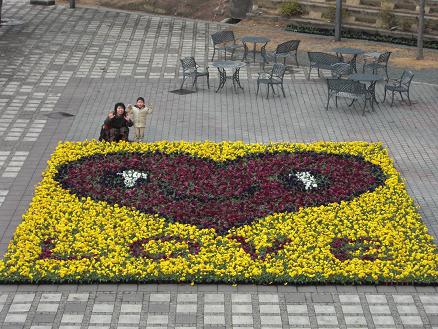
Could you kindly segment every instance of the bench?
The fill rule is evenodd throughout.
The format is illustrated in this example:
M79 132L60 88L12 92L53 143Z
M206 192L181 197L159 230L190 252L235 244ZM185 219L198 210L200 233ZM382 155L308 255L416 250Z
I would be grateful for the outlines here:
M328 93L328 97L327 101L326 110L328 110L330 99L335 96L336 108L337 106L337 98L340 97L349 99L353 100L349 106L353 104L355 100L359 100L363 99L364 103L363 110L363 115L365 114L365 110L367 101L371 102L372 110L373 108L373 96L371 92L367 89L366 85L358 81L356 81L345 79L327 78Z
M320 69L332 70L331 69L333 64L341 63L342 62L337 56L330 54L319 52L308 52L309 64L309 68L308 79L310 79L310 75L312 68L317 68L318 72L318 76L320 76Z

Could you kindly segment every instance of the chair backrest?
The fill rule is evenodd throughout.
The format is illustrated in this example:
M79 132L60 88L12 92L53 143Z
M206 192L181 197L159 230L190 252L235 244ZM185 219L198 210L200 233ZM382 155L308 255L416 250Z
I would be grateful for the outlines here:
M230 42L235 42L235 38L234 33L233 31L230 31L226 30L228 31L223 31L217 32L211 35L212 41L214 45Z
M275 52L277 54L286 54L297 50L300 43L300 40L289 40L291 41L287 41L278 45Z
M276 77L281 79L282 81L286 70L286 66L280 63L274 63L272 68L271 75L272 77Z
M195 60L194 57L187 57L180 59L183 71L194 71L197 69L197 65Z
M366 85L358 81L348 80L350 79L344 79L328 78L327 83L329 91L342 92L348 93L356 95L365 94L367 91Z
M380 54L377 60L377 63L385 63L387 64L389 60L389 58L391 54L391 52L385 52L381 54Z
M342 61L336 56L331 54L320 52L308 52L309 62L314 63L329 65L329 66L338 63Z
M347 63L336 63L331 65L331 71L332 77L339 78L344 77L342 76L347 76L353 73L353 69L351 65Z
M410 85L414 76L414 74L410 71L404 70L406 71L403 71L400 81L400 84L407 88L409 88Z

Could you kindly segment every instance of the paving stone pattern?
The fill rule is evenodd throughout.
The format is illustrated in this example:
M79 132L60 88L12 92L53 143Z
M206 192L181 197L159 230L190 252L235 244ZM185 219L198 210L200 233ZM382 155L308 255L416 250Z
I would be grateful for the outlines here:
M438 179L437 86L417 82L413 87L412 108L398 100L392 109L387 103L377 105L375 111L362 116L360 106L355 104L350 108L342 100L338 109L333 104L325 111L326 83L314 70L307 81L307 68L291 66L285 78L286 99L278 94L267 100L265 87L256 97L256 80L261 67L257 64L249 64L239 72L244 91L234 92L230 80L220 92L214 93L219 83L216 69L210 67L211 89L200 79L198 92L185 95L169 94L180 86L180 57L193 55L201 66L211 65L212 48L209 35L225 27L219 23L146 15L103 9L32 6L23 0L5 0L3 6L3 17L15 17L25 24L0 27L0 252L4 252L31 199L48 159L60 140L97 139L100 126L115 102L133 103L138 96L145 96L155 109L149 118L145 140L241 140L247 142L287 141L294 142L366 140L380 141L388 148L397 168L407 180L408 190L418 204L424 221L434 236L438 236ZM337 286L173 285L98 284L90 285L0 285L0 328L44 329L53 328L75 329L94 328L400 328L438 328L438 296L436 287L372 286ZM381 101L383 87L381 83L376 89ZM67 118L58 112L75 115Z
M0 291L0 322L3 328L30 328L34 329L51 328L221 328L392 328L438 328L438 296L421 293L417 294L393 292L384 293L351 291L347 293L309 292L299 292L300 288L286 289L290 292L277 292L282 288L266 287L260 291L254 286L244 286L234 287L210 285L203 288L209 288L202 292L198 287L180 285L170 293L167 286L153 285L127 285L123 286L101 285L89 286L40 286L32 292L27 292L19 287L9 286L9 291Z

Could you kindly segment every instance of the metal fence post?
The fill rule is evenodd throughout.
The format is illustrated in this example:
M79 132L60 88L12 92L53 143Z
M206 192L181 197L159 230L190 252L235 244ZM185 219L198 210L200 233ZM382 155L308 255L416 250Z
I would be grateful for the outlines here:
M425 9L425 0L420 0L419 2L419 6L418 27L417 48L417 55L415 59L420 60L424 59L423 49L424 33L424 29L425 21L424 23Z
M336 41L340 41L341 39L341 34L342 16L342 0L336 0L336 8L335 27L335 39Z

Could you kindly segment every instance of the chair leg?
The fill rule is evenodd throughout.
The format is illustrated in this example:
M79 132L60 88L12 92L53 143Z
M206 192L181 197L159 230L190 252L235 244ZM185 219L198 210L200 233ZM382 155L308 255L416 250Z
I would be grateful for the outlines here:
M393 106L394 98L394 93L395 93L393 90L392 94L391 105L390 104L391 108Z
M196 82L197 78L195 76L193 79L192 88L192 90L194 86L197 91L197 80Z
M365 111L366 107L367 99L365 98L363 109L363 111L362 115L364 116L365 115Z
M318 72L318 77L320 77L320 71L319 67L317 68Z
M286 97L285 94L284 88L282 83L281 86L280 84L283 94L283 96Z
M273 93L273 95L275 95L275 91L273 85L274 84L271 84L271 88Z
M385 102L386 98L387 90L385 85L384 94L383 102Z
M297 53L295 53L295 59L297 67L299 66L297 55Z
M208 89L210 89L209 78L209 74L206 75L207 79L207 83Z
M402 101L404 102L404 99L402 95L402 92L399 92L400 96Z
M387 81L389 81L388 71L387 66L385 66L386 80Z
M211 60L213 61L214 59L216 49L214 47L214 50L213 55Z
M409 106L413 105L411 103L409 91L408 89L407 93L407 97L409 102Z
M270 98L269 97L269 92L270 88L268 83L267 85L267 95L266 99Z
M339 97L335 96L335 100L336 108L338 107L338 98Z
M328 111L329 104L330 98L330 94L329 92L326 106L326 110Z
M257 83L257 89L256 96L257 96L259 92L259 89L260 85L258 81Z
M310 80L310 76L312 67L309 67L308 78L308 80Z
M186 79L184 75L183 78L180 88L181 89L183 89L183 86Z

